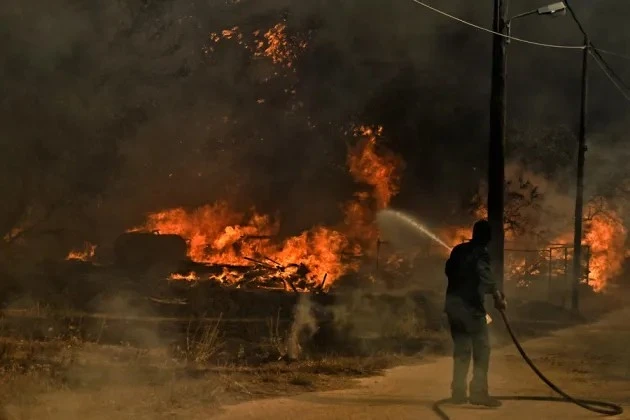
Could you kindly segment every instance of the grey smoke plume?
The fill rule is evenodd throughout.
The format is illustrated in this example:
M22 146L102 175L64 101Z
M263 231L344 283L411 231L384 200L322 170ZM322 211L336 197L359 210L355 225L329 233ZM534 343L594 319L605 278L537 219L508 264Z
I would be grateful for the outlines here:
M287 356L291 359L298 359L302 351L302 344L311 339L318 330L317 321L312 311L313 307L309 294L302 293L298 299L297 305L294 308L293 320L289 332L286 343Z

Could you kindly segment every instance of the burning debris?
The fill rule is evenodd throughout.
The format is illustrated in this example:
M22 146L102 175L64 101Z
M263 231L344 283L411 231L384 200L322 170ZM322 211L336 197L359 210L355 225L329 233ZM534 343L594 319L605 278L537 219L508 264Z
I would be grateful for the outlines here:
M285 238L279 238L280 221L251 209L248 213L234 211L227 202L221 201L191 210L181 208L169 209L150 214L142 225L130 229L128 233L169 235L184 238L187 245L187 257L196 268L176 270L169 279L195 281L211 280L227 286L275 288L297 292L326 290L345 274L357 271L359 258L372 254L378 235L375 223L376 210L387 207L392 197L398 193L402 159L386 149L378 147L383 128L360 127L353 132L357 142L348 149L348 164L351 174L357 182L372 188L371 192L361 192L344 205L345 214L344 223L333 227L315 226L296 236Z
M596 197L587 202L582 246L586 249L582 280L597 292L603 291L608 283L622 272L623 263L627 256L625 245L627 230L619 213L602 197ZM513 224L505 223L506 243L514 245L514 249L509 249L506 258L506 276L520 287L528 287L535 278L543 276L568 277L573 255L573 237L572 226L567 226L564 232L541 241L541 234L532 239L532 232L527 232L523 235L511 228ZM443 230L444 235L453 245L470 238L472 233L470 227L456 227ZM482 206L475 210L475 217L482 218L487 214L486 208Z
M70 261L74 260L75 261L81 261L86 262L91 261L94 259L97 246L88 242L87 241L82 249L72 250L67 254L66 260Z
M142 224L131 229L116 242L117 260L125 265L171 264L169 280L195 282L210 281L228 288L273 289L297 292L318 292L328 290L340 277L359 271L361 259L367 258L378 259L379 233L375 223L377 211L388 207L391 200L398 192L404 160L382 146L383 127L359 127L352 131L355 141L348 148L347 163L350 174L358 184L368 187L355 193L354 197L342 205L345 215L343 222L335 226L314 226L293 237L280 238L280 220L257 212L253 207L249 212L236 212L225 200L193 209L173 208L151 213ZM518 249L506 256L507 278L520 287L528 287L537 278L544 276L566 277L572 256L572 232L569 226L560 234L547 232L547 239L541 246L542 233L531 230L531 226L544 225L540 220L515 220L522 216L520 211L528 205L535 206L536 194L529 194L532 184L521 181L515 185L528 189L529 198L512 202L514 206L505 213L514 219L506 223L506 239L508 244L517 244ZM584 246L588 248L584 279L595 291L604 290L608 282L620 273L625 256L624 245L627 232L619 215L602 198L589 202L585 230ZM414 261L423 261L423 249L403 255L395 252L382 258L378 271L381 275L389 271L406 271L413 269ZM471 237L470 226L441 229L438 235L452 246ZM68 259L90 261L94 256L95 246L86 243L84 249L70 252ZM472 212L475 218L485 218L488 212L482 201L477 201ZM440 248L437 253L445 257L449 250Z

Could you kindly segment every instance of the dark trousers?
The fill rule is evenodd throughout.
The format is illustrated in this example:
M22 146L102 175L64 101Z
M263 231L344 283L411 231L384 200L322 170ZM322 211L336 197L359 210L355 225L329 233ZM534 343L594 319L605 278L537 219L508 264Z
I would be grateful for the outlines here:
M449 315L449 323L454 346L453 356L454 362L452 383L451 387L453 395L466 396L467 380L471 357L473 361L473 376L470 385L470 395L477 395L484 396L488 394L488 375L490 351L488 328L485 317L466 317Z

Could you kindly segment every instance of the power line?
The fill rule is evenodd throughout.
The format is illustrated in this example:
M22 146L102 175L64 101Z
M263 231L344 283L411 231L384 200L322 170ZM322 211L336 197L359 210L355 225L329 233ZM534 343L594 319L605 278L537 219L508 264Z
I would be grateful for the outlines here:
M565 4L571 14L574 21L575 21L583 35L589 40L589 36L570 3L569 0L565 0ZM602 53L611 55L630 60L630 55L625 54L607 50L596 48L594 44L590 43L592 49L597 51L598 53ZM598 55L603 61L603 58L598 54Z
M413 2L443 16L479 30L511 40L523 43L542 47L560 49L565 49L582 50L586 47L583 45L578 46L576 45L566 45L550 44L533 41L506 35L475 24L452 15L431 6L419 0L410 0Z
M607 71L609 78L615 79L615 84L623 87L626 91L630 91L630 87L628 85L607 62L598 51L594 46L591 50L591 55L597 59L600 65L605 67Z
M591 42L589 36L570 3L569 0L565 0L566 5L571 14L573 19L576 23L587 41L589 48L589 52L599 66L604 72L608 78L622 94L626 99L630 100L630 87L625 82L609 64L601 54L599 49ZM611 52L605 51L611 53Z
M617 52L606 50L598 48L592 48L595 50L599 52L600 53L608 54L609 55L618 57L623 59L630 60L630 54L625 54Z
M551 44L543 43L515 37L503 34L475 24L445 12L429 5L419 0L411 0L411 1L436 13L481 31L526 44L549 48L562 49L582 50L589 47L589 52L599 66L607 77L626 99L630 101L630 88L601 55L601 53L617 56L626 59L630 60L630 55L627 55L611 51L596 48L594 44L589 41L587 45L578 46ZM588 40L589 36L568 1L564 1L568 9L583 35Z
M607 77L624 97L626 100L630 101L630 93L628 93L628 89L619 82L614 75L610 73L608 68L606 64L601 60L597 54L590 50L590 53L594 60L602 70Z

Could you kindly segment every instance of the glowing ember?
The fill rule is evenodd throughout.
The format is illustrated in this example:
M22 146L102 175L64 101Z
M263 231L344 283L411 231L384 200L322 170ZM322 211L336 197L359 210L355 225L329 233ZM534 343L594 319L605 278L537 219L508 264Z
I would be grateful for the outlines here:
M307 45L306 41L293 41L286 35L286 24L278 23L263 34L263 40L259 40L256 44L255 56L270 58L274 64L278 64L289 68L293 66L293 62L297 57L300 51L306 49ZM260 32L256 31L253 35L258 36Z
M93 260L97 246L88 242L86 242L83 249L70 251L65 260L85 261L89 261Z
M170 279L173 280L178 280L195 281L199 280L199 279L194 271L190 273L185 275L183 274L179 274L177 273L171 274Z
M262 57L270 59L272 63L287 68L293 68L295 61L301 52L307 48L308 44L303 36L289 36L287 33L287 26L283 23L277 23L266 31L258 30L254 31L251 35L250 41L246 40L244 35L238 26L218 32L211 33L209 37L212 43L216 44L223 40L236 40L238 44L242 46L247 50L251 50L255 57ZM213 46L208 46L205 50L206 54L214 51Z

